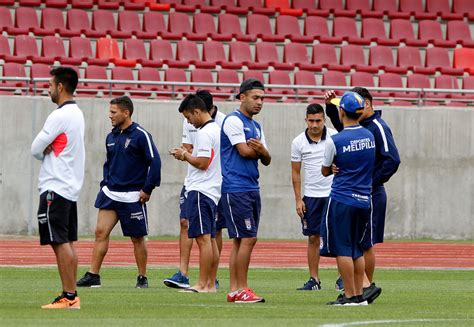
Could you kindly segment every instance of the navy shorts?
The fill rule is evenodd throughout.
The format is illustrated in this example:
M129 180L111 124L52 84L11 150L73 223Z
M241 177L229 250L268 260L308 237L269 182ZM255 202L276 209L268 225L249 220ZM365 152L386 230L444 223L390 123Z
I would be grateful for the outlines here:
M303 235L307 236L316 235L320 235L321 221L324 209L328 199L327 197L320 198L312 197L308 197L304 196L303 201L305 205L306 211L302 220L301 221L302 225L302 229Z
M228 231L229 238L249 238L258 236L257 235L260 217L261 206L260 191L250 191L252 192L222 193L221 199L223 207L223 211Z
M38 212L37 216L39 229L40 241L40 245L55 244L59 244L76 241L78 240L77 231L77 203L64 198L58 194L52 191L45 191L40 196Z
M320 252L321 256L326 256L330 257L343 256L351 257L357 259L363 255L363 251L361 243L367 221L367 212L371 209L364 209L344 204L333 199L329 198L328 202L326 206L324 218L321 224L321 235Z
M372 195L371 209L368 214L367 223L366 229L362 244L363 249L366 250L379 243L383 243L384 237L385 218L386 214L387 198L385 188L382 186L373 190Z
M186 212L186 198L185 194L186 190L184 184L181 190L179 199L180 215L179 214L180 219L187 219Z
M95 203L95 207L99 209L114 210L117 215L121 225L123 236L134 237L140 237L148 235L148 225L146 204L140 202L128 203L115 201L106 196L102 189L98 194Z
M189 221L188 230L188 238L195 238L203 235L210 234L211 238L215 238L216 233L215 214L216 216L217 207L213 200L202 193L197 191L189 191L187 195L186 204L186 215Z
M227 228L225 218L223 212L223 207L222 200L220 200L217 207L216 220L216 230L219 231L225 228Z

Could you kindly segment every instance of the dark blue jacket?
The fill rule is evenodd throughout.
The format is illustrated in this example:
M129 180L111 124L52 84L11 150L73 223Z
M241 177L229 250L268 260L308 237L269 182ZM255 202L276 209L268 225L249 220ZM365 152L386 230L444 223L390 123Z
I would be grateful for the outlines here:
M391 130L381 116L378 110L371 116L359 123L374 135L376 147L376 154L373 178L373 190L381 186L389 180L396 172L400 164L400 158ZM339 119L338 110L336 106L330 104L326 106L326 113L335 128L339 131L343 129L343 126Z
M103 180L100 185L102 186L106 185L112 191L125 192L143 190L146 194L151 194L154 188L160 185L161 179L161 160L151 135L137 123L133 123L123 131L118 128L114 128L107 136L106 141L106 150L107 148L106 161L103 167Z

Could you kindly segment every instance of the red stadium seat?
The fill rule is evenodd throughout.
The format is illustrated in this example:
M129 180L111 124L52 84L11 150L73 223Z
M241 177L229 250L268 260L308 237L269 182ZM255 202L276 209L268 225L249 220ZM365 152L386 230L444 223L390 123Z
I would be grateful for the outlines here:
M373 73L378 73L378 67L370 66L367 64L367 60L365 58L364 52L361 46L350 44L342 47L341 50L341 64L349 66L357 71Z
M61 38L54 36L45 36L42 40L42 48L41 53L42 57L47 58L52 58L57 61L59 61L63 64L72 65L80 65L82 61L80 58L67 58L63 42Z
M208 41L203 44L203 61L211 63L215 66L219 65L223 68L234 69L238 69L242 67L241 63L232 63L227 60L222 42L212 41Z
M68 0L45 0L44 3L45 3L45 7L52 8L66 8L68 4Z
M419 22L418 35L418 39L425 40L434 45L443 47L452 48L456 46L456 41L444 40L443 36L440 23L435 20L423 20Z
M327 19L323 17L315 16L308 16L305 20L305 26L304 35L309 36L317 40L322 43L340 44L343 40L342 37L337 37L329 36L328 28L327 23Z
M128 34L132 34L136 35L140 39L152 39L156 38L156 33L152 32L143 32L140 25L140 21L139 17L137 13L132 11L121 11L118 15L118 31L124 32Z
M204 0L181 0L181 4L179 2L174 5L175 11L182 12L187 12L192 13L196 12L198 8L202 5L206 5L206 1Z
M434 74L436 70L432 68L423 67L421 61L421 57L419 49L415 47L401 47L398 49L397 66L402 67L423 74Z
M217 83L222 84L240 84L240 82L236 71L234 70L222 69L217 72ZM233 95L238 93L238 86L233 88L225 86L227 87L218 86L218 91L225 94L226 93L233 97Z
M7 31L8 35L13 35L28 34L29 29L28 27L24 28L22 28L14 27L11 15L9 9L5 7L0 7L0 29L3 31Z
M473 20L474 16L474 2L470 0L453 0L453 13L456 13L461 14L466 17L468 17L469 20Z
M289 74L285 71L270 71L269 73L268 84L273 85L292 85ZM281 94L290 95L294 94L294 90L291 87L285 88L266 87L265 93L270 95L274 94L283 95ZM271 97L275 99L277 98L280 99L283 97L279 96L277 97Z
M283 36L288 39L294 42L312 43L314 38L313 36L302 36L300 29L298 19L293 16L281 15L276 18L276 23L275 34Z
M165 82L180 82L184 83L188 81L187 80L184 70L175 68L172 68L165 70L164 79ZM190 87L188 86L182 85L174 86L170 85L166 85L165 84L164 89L165 90L169 93L173 91L175 93L187 93L191 92ZM173 95L176 96L176 94Z
M30 71L30 75L31 79L40 78L48 78L48 81L40 82L36 82L35 84L36 88L43 89L47 90L49 87L49 79L51 78L50 71L51 69L49 65L43 64L33 64L31 67Z
M372 46L369 51L369 65L372 66L377 67L382 70L383 70L387 73L391 73L406 74L408 69L405 67L399 67L395 66L392 50L390 47L380 46Z
M453 67L456 68L460 68L464 69L464 71L471 73L469 74L474 74L474 49L466 48L458 48L454 50L453 61Z
M170 42L166 40L153 40L150 44L150 60L157 61L167 65L168 67L177 68L187 68L189 65L189 63L176 60L173 54L172 48Z
M435 84L434 88L439 89L459 90L459 87L458 82L456 77L447 75L441 75L435 77ZM451 93L438 93L427 95L427 97L436 97L445 98L460 99L465 98L463 97L465 96L460 93L455 93L449 92Z
M25 7L18 7L15 12L15 26L20 29L26 29L32 32L36 35L40 36L49 35L54 35L55 32L54 29L45 29L40 27L35 8Z
M15 2L15 0L0 0L0 6L14 6Z
M152 1L146 4L148 6L150 11L167 11L169 12L171 8L171 4L169 3L165 3L161 2L159 3Z
M408 12L402 12L398 11L397 5L397 1L395 0L373 0L373 10L377 12L382 12L390 18L393 19L406 19L410 18L410 13Z
M265 8L263 5L261 0L238 0L238 5L242 7L246 7L250 9L250 12L251 10L253 14L258 14L262 15L273 16L276 14L276 10L273 8Z
M214 18L211 14L205 13L198 13L194 15L193 24L193 31L197 34L206 35L214 40L219 41L231 41L233 36L229 33L230 34L223 34L217 33L216 27L214 23Z
M80 31L75 31L66 29L64 20L62 12L60 9L52 8L46 8L42 9L41 28L48 30L52 30L64 37L80 36Z
M75 33L86 33L86 32L90 33L92 32L90 22L88 17L87 12L81 9L72 9L67 12L67 26L66 24L67 29Z
M229 62L231 62L240 65L241 67L244 65L251 69L265 69L268 65L264 63L260 63L256 62L252 59L251 51L248 43L237 41L239 42L231 42L229 49Z
M45 58L38 55L38 50L35 38L27 35L16 35L14 42L14 55L16 56L25 57L35 63L40 63L51 64L54 62L54 58Z
M41 4L41 0L19 0L19 6L22 7L39 7Z
M436 13L429 13L425 12L423 5L422 0L400 0L400 5L399 3L400 8L399 12L406 12L410 13L411 16L415 16L417 20L418 19L436 19Z
M242 33L241 28L239 17L235 15L231 14L221 14L218 18L218 34L231 35L239 41L248 42L255 42L257 38L256 36L247 35Z
M190 5L188 4L195 5L197 9L198 7L200 10L200 12L205 13L215 14L219 14L221 10L221 6L219 5L213 5L212 2L208 5L206 1L204 0L184 0L183 4L186 5Z
M457 42L455 43L460 44L464 47L474 48L474 41L472 40L470 28L467 22L461 21L450 21L447 23L446 34L446 40Z
M293 70L293 65L291 64L281 62L278 58L278 54L277 49L274 43L268 42L260 42L256 44L255 50L255 62L257 63L266 64L265 70L268 66L272 66L278 70Z
M253 78L258 80L265 84L265 80L264 75L262 71L252 70L248 70L243 72L243 79L241 80L246 80L250 78Z
M165 39L169 39L168 35L171 34L167 30L163 14L156 12L145 12L143 15L143 32L152 35L156 38L157 34L158 35Z
M92 33L88 33L86 30L86 35L90 37L96 36L100 36L102 37L108 34L115 38L130 38L132 34L130 31L123 31L117 30L117 27L112 11L102 10L97 10L93 12L92 29Z
M106 69L104 67L91 65L86 67L84 77L86 79L91 79L108 80ZM96 91L92 91L93 89L106 90L110 90L110 85L105 82L84 82L84 91L78 91L78 93L96 93Z
M285 44L284 51L283 62L287 64L292 65L304 70L316 71L320 71L322 68L322 66L317 64L311 63L309 58L308 51L305 45L296 43L289 43Z
M325 68L329 70L334 70L346 72L350 71L350 66L340 65L336 55L336 51L333 45L325 44L316 44L313 46L312 57L312 63L317 65L321 65L324 69Z
M408 20L402 19L393 19L390 23L390 38L398 41L403 42L407 45L411 46L426 47L428 42L424 40L419 40L415 39L414 34L412 23Z
M384 21L382 19L370 18L364 18L362 21L361 35L363 39L367 39L371 41L375 42L379 45L398 46L400 41L387 38L387 34L386 34Z
M440 17L444 20L462 20L464 15L460 14L452 13L451 10L449 0L426 0L426 12L433 13Z
M344 73L337 71L327 71L323 74L322 81L322 85L330 87L327 90L331 89L331 87L339 86L340 87L347 86L346 78L345 77ZM341 90L335 90L336 95L341 95L345 92Z
M228 13L231 14L241 15L248 14L249 10L249 8L245 7L236 6L236 1L234 0L210 0L210 4L213 6L217 6L224 10Z
M322 10L329 10L329 12L333 13L335 17L355 17L356 15L356 11L354 10L350 10L344 9L343 2L342 0L320 0L319 3L319 8Z
M191 75L190 82L193 83L215 83L213 79L212 73L210 70L206 69L196 69L192 71L191 70ZM191 90L205 89L212 93L216 92L216 87L208 86L196 86L192 85Z
M99 9L116 10L118 10L120 6L120 1L118 0L97 0L95 1Z
M288 0L265 0L265 7L269 8L273 8L277 10L281 15L302 16L304 10L300 9L291 8Z
M464 71L462 68L453 68L450 62L449 55L447 49L441 48L427 48L426 53L425 66L434 68L443 74L454 75L462 75ZM415 71L416 73L416 68Z
M5 63L3 66L3 77L16 77L25 78L26 76L25 70L23 65L18 63ZM12 80L8 81L4 79L0 84L1 88L9 88L13 92L17 94L23 92L21 91L26 91L27 83L26 81L18 81Z
M81 37L71 37L69 44L69 57L72 58L79 59L88 63L89 65L106 66L108 65L109 61L108 59L99 59L94 56L92 52L91 43L89 39Z
M207 35L203 34L193 33L191 27L188 14L177 12L173 12L169 14L168 20L169 18L168 25L168 31L174 36L176 36L171 39L180 39L185 36L189 40L198 40L203 41L207 39Z
M365 39L358 36L357 33L356 23L354 18L342 17L337 17L334 19L333 32L333 37L340 37L344 40L351 44L365 45L369 45L371 41L370 39Z
M211 68L215 68L215 63L202 61L199 55L199 52L196 43L190 41L184 40L180 40L177 44L176 56L177 60L188 63L188 65L193 65L197 68L205 68L209 69Z
M380 11L373 11L371 7L370 0L346 0L346 10L357 11L355 12L363 17L365 17L382 18L384 14ZM337 11L336 14L337 16Z
M136 59L122 59L120 55L117 40L108 38L99 38L96 43L96 57L100 59L107 59L113 63L118 66L135 67L136 65Z
M317 85L315 76L314 72L307 71L303 70L301 70L294 73L294 84L297 85L311 86L315 86ZM321 92L317 90L314 90L296 89L298 90L294 91L298 93L296 94L307 95L315 95Z
M313 15L325 16L326 18L329 14L329 10L319 10L317 5L317 1L313 0L293 0L292 3L292 7L296 9L302 9L308 16Z
M271 31L270 21L268 17L263 15L257 14L254 14L247 16L247 34L253 36L251 37L256 37L260 38L264 41L275 42L283 42L285 38L284 36L278 35L273 34L272 29Z
M374 79L373 74L372 74L365 72L356 72L351 75L351 78L350 85L354 87L364 87L370 89L374 87L375 87ZM390 93L388 92L370 90L371 95L374 97L382 98L386 98L390 97Z
M9 44L7 37L0 35L0 59L2 59L7 62L11 62L24 63L26 62L26 57L16 57L11 55L11 52Z
M407 88L417 88L426 89L431 88L430 81L428 77L429 76L418 74L407 75ZM407 97L412 97L410 98L416 97L419 95L418 94L414 92L407 92Z
M378 86L380 87L391 88L397 88L402 89L404 88L401 76L399 74L391 73L380 74L379 79ZM400 90L401 91L396 91L390 92L390 95L403 98L407 96L406 92L404 92Z
M92 9L94 5L94 0L71 0L71 4L72 8L83 9Z
M474 91L474 76L464 76L463 79L462 84L462 88L463 90L467 90ZM463 93L463 94L466 98L473 99L474 99L474 93Z
M148 59L148 58L143 40L139 39L126 39L123 43L123 59L132 59L139 63L144 67L162 67L162 62L160 61L152 60Z
M158 70L154 69L155 68L143 67L145 68L141 68L138 72L138 81L157 82L161 82L161 78L159 73ZM163 90L163 87L161 85L145 84L139 83L138 85L138 89L144 91L149 91L158 92ZM142 95L150 95L150 93L146 93Z
M135 10L140 11L144 11L146 7L146 3L145 2L137 1L131 0L133 1L127 0L126 0L122 2L124 10L126 11Z
M115 80L119 80L134 81L132 69L131 69L127 67L116 67L112 69L111 78L111 79ZM113 94L124 94L126 89L127 90L132 90L137 89L137 84L133 83L113 83L112 86L113 90Z

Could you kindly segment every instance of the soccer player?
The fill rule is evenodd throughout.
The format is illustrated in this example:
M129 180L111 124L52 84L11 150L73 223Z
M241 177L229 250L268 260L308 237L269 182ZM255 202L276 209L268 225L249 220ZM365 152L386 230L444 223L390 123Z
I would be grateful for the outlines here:
M332 99L333 103L339 106L339 116L344 128L341 132L327 139L321 171L323 176L328 176L332 174L332 165L337 166L338 171L334 178L325 214L321 227L321 256L327 256L336 257L337 266L345 287L345 293L340 295L336 300L328 303L328 305L367 305L362 288L363 284L365 264L361 242L367 221L367 217L370 207L372 176L375 157L375 143L373 135L366 129L359 125L358 121L364 110L364 99L355 92L345 92L341 99Z
M169 287L176 288L186 288L190 287L188 273L190 255L193 243L193 240L188 238L188 219L186 216L186 184L188 177L186 175L180 196L180 235L179 239L180 253L180 263L179 270L172 276L163 280L164 284ZM204 102L211 116L220 128L225 117L225 116L214 104L212 94L206 90L198 90L196 93ZM190 154L192 153L194 140L198 130L184 118L183 123L182 147L186 148ZM220 255L222 247L222 228L225 228L222 223L221 205L219 201L217 213L216 240ZM218 283L216 279L216 287L218 287Z
M236 96L240 101L240 108L226 116L222 126L221 135L221 162L223 179L222 184L222 204L229 236L233 241L229 264L230 274L230 291L227 295L227 302L246 303L265 302L264 298L256 295L248 285L248 271L251 255L257 240L257 235L260 217L261 204L258 179L259 177L258 160L267 167L271 161L271 155L267 149L264 134L260 125L252 117L261 111L264 99L264 86L258 79L246 79L240 86L240 91Z
M49 115L41 131L35 138L31 146L31 152L34 157L42 162L40 171L38 188L40 195L38 214L40 245L50 245L54 251L62 286L62 292L52 303L42 306L43 309L80 309L80 299L77 295L75 282L76 278L78 261L74 245L78 238L77 233L77 202L84 178L85 155L84 140L84 130L85 126L83 114L73 99L73 95L78 83L78 75L74 69L65 67L57 67L50 71L51 76L48 93L53 103L59 106Z
M175 148L171 153L176 159L188 162L188 172L186 186L186 216L189 221L188 236L191 240L195 238L200 251L199 260L199 281L193 286L185 290L198 293L217 292L215 284L219 255L215 237L216 232L215 225L216 208L221 195L220 189L222 180L220 162L220 128L213 120L203 100L197 95L188 95L181 103L179 110L190 124L197 128L196 136L194 141L192 154L184 147Z
M363 244L365 263L364 296L370 304L381 294L381 288L377 287L373 281L376 260L375 255L374 244L383 243L386 212L387 198L384 185L396 172L400 164L400 159L396 145L391 131L388 125L381 117L379 112L374 110L370 92L366 88L356 87L350 90L357 93L364 98L364 111L360 118L360 124L367 129L374 135L376 148L376 156L373 176L371 209L369 219L368 229L364 236L364 240ZM337 126L338 120L335 114L336 107L330 104L331 99L335 97L334 92L330 91L325 94L326 102L329 103L326 108L328 116L331 117L334 126Z
M80 287L101 287L101 282L99 273L104 258L108 250L110 233L120 220L123 235L130 237L133 244L135 257L138 269L136 288L148 288L148 280L146 276L147 254L147 246L145 237L148 233L148 220L146 204L149 200L153 189L161 184L161 164L160 157L150 134L138 124L132 121L132 116L134 109L132 101L127 95L110 100L109 115L113 128L106 138L106 160L103 167L103 179L100 184L101 188L96 198L95 207L99 209L95 233L95 239L90 270L76 283Z
M321 165L325 149L326 139L337 133L334 129L326 128L325 123L326 119L323 107L318 104L310 104L306 109L306 130L295 138L292 143L291 152L292 181L296 204L296 211L301 221L303 235L308 236L308 243L307 254L310 277L303 287L296 290L321 290L321 282L318 274L319 262L320 228L323 210L328 198L330 192L333 176L324 177L321 173ZM302 164L304 169L304 197L301 196L301 170Z

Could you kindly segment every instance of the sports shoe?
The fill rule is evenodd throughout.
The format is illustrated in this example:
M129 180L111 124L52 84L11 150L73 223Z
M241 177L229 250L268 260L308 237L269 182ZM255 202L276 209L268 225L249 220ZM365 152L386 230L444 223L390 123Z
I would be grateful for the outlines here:
M236 297L239 292L240 291L232 291L234 292L229 292L227 295L227 302L235 302Z
M262 297L257 296L252 289L248 288L238 292L238 293L235 297L235 303L264 303L265 299Z
M219 281L217 278L215 281L215 288L218 289L219 289L220 286Z
M303 287L297 288L297 290L321 290L321 282L312 277L310 277L310 279L305 283Z
M76 282L76 286L81 287L87 287L96 288L101 287L100 275L98 274L93 274L89 272L86 272L84 276L79 280Z
M174 288L189 288L190 286L189 282L189 278L180 272L182 271L178 271L171 277L163 280L164 284L169 287Z
M148 281L146 276L140 275L137 278L136 288L148 288Z
M341 276L340 275L336 281L335 286L336 291L338 291L343 292L344 290L344 283Z
M365 288L363 288L363 298L370 304L381 294L382 290L382 289L376 286L375 283L371 283L371 284L369 287Z
M362 297L364 296L354 296L350 298L346 298L345 294L340 294L335 301L328 302L327 305L342 306L364 306L368 305L367 301Z
M76 296L74 300L70 300L65 297L62 294L56 298L55 299L52 303L41 306L42 309L80 309L80 298Z

